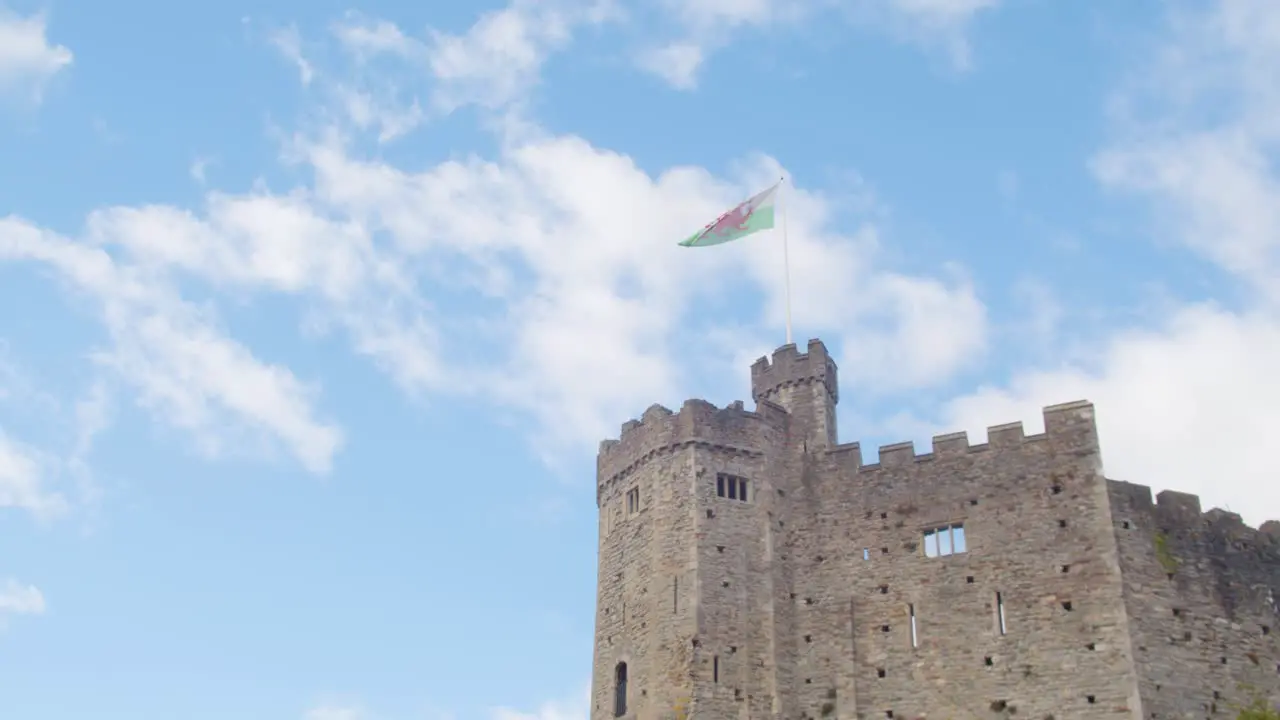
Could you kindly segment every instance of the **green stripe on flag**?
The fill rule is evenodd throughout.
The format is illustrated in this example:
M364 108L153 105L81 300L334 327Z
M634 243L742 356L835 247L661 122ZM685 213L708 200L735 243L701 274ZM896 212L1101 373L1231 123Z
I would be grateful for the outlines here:
M773 228L775 220L775 201L779 183L752 197L722 215L698 232L678 244L685 247L705 247L717 245L737 240L759 231Z

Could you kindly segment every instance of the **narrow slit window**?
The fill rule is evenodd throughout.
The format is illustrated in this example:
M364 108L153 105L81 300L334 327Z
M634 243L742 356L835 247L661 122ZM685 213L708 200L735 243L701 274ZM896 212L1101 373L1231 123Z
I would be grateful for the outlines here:
M615 717L624 717L627 713L627 666L625 662L619 662L615 669L615 704L614 713Z
M728 477L728 499L737 499L737 477Z
M638 512L640 508L640 491L638 487L635 487L628 491L626 496L627 512L628 515L633 514Z
M725 481L726 479L724 475L717 475L716 481L717 483L717 497L725 497L726 493Z
M914 649L918 647L918 640L917 619L914 604L909 604L908 606L910 625L910 637L911 645Z
M713 658L713 682L718 683L719 677L719 659L717 654Z
M744 478L740 478L739 499L744 502L748 501L749 498L748 493L748 480Z
M1005 635L1007 631L1005 609L1002 594L998 591L995 596L996 604L998 631L1000 635Z
M862 553L864 561L869 560L870 555L869 548L864 548Z

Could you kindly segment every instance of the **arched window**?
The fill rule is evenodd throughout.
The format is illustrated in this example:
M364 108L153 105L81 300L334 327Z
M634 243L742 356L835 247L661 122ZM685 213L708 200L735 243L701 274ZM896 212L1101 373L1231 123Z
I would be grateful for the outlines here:
M627 712L627 683L628 679L627 670L627 666L625 662L619 662L616 667L615 672L615 717L623 717Z

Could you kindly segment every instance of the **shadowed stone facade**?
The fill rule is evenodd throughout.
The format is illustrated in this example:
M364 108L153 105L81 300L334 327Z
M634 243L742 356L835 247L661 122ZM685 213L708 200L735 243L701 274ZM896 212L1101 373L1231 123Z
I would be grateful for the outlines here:
M910 443L881 447L877 464L864 464L859 444L836 443L837 368L816 339L803 354L789 344L751 367L755 411L688 400L677 414L656 404L622 427L621 438L602 442L598 460L599 568L591 718L860 718L866 720L993 718L1225 718L1258 694L1280 700L1280 522L1251 529L1237 515L1216 509L1203 514L1195 496L1165 491L1152 500L1150 488L1104 478L1092 404L1076 402L1044 409L1045 434L1025 437L1020 423L989 428L988 444L970 446L964 433L934 437L932 453L917 455Z

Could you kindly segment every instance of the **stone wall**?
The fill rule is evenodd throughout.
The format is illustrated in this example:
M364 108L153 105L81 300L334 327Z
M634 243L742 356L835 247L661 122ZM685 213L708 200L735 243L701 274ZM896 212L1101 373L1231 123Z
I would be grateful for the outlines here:
M1237 708L1260 696L1280 703L1280 648L1275 640L1280 621L1277 603L1280 592L1280 523L1267 523L1262 532L1245 526L1238 515L1217 509L1202 514L1198 497L1170 491L1161 492L1153 504L1150 487L1113 481L1110 486L1115 538L1119 547L1139 682L1147 718L1234 718Z
M917 456L910 444L882 447L878 465L862 465L858 446L839 447L822 459L785 541L785 561L795 565L797 605L796 703L787 717L946 718L1017 716L1092 717L1132 712L1138 701L1107 493L1090 404L1080 403L1045 409L1046 434L1025 438L1020 423L990 429L989 444L970 447L962 434L938 437L930 454ZM957 525L964 528L965 552L927 558L925 532Z
M821 342L811 341L805 354L789 344L751 367L755 412L690 400L676 413L655 405L600 447L597 495L601 516L598 608L591 718L613 718L616 663L628 663L628 719L678 718L1013 719L1222 717L1257 693L1280 697L1277 601L1280 585L1280 522L1252 531L1230 512L1201 513L1195 497L1165 491L1154 504L1146 487L1105 480L1092 406L1084 401L1044 409L1045 434L1026 437L1020 423L989 428L988 443L970 446L963 432L934 438L932 452L918 456L910 443L882 447L876 464L864 465L858 444L836 445L837 369ZM965 551L929 556L923 544L928 531L963 526ZM724 497L717 478L746 479L748 499ZM628 513L628 492L638 492L639 504Z

